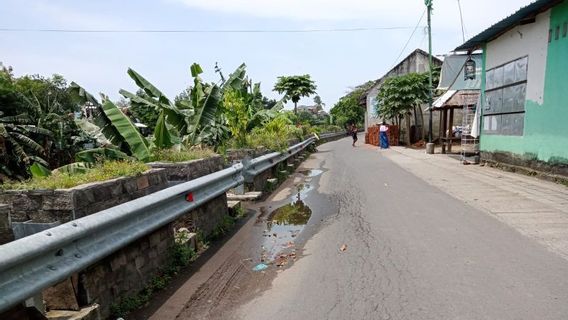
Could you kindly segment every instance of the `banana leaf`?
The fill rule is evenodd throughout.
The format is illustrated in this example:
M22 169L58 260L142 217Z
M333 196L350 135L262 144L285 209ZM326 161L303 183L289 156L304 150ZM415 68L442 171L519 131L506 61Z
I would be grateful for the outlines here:
M214 124L216 120L217 112L221 99L221 90L217 85L211 84L213 85L207 84L204 89L199 77L196 77L195 81L195 85L192 91L192 97L191 101L193 109L195 113L189 120L189 137L190 143L194 145L198 143L198 138L202 129Z
M65 173L70 175L87 173L86 172L91 169L90 168L89 164L81 162L76 162L54 169L53 172Z
M230 88L237 90L239 90L243 88L246 77L246 64L242 63L233 73L230 74L228 79L223 83L222 87L222 91L224 91Z
M72 83L69 89L72 95L80 101L84 103L88 102L95 106L99 111L95 118L95 124L101 128L104 136L121 149L129 151L131 155L139 160L144 161L149 160L150 154L148 143L131 121L117 106L104 96L102 105L90 94L81 87L75 83Z
M51 175L51 171L49 169L42 165L36 162L32 166L31 165L29 169L31 173L34 178L45 177Z
M126 98L130 99L132 104L139 104L148 106L153 108L160 112L165 112L166 120L169 124L173 126L181 135L187 134L188 126L187 119L193 115L193 110L181 110L170 104L169 100L165 103L157 102L153 100L145 99L144 98L121 89L119 92Z
M79 152L75 154L75 160L78 162L93 163L100 162L106 160L130 160L131 158L125 153L117 149L112 148L108 148L102 147L104 148L98 148L90 149Z
M32 150L36 153L39 154L43 154L45 150L44 149L44 148L32 139L20 133L14 131L14 132L11 133L11 135L14 139L18 141L24 146Z
M155 144L158 148L162 149L171 147L173 144L171 135L166 124L164 111L162 111L159 116L154 131Z
M123 114L121 110L111 101L107 98L105 98L101 107L104 113L100 113L98 118L102 118L107 124L107 126L111 126L118 132L118 136L110 137L106 136L114 143L113 138L117 141L125 142L128 146L131 153L134 157L141 161L149 160L150 154L147 141L145 139L127 116ZM104 127L102 132L105 132Z
M133 69L129 68L127 72L130 77L134 80L138 87L142 89L145 93L152 97L158 99L162 103L170 104L170 102L164 94L147 80L139 74Z

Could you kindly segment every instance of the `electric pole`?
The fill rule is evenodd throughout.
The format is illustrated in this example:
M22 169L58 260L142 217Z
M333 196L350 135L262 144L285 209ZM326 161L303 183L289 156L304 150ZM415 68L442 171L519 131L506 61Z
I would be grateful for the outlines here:
M428 37L429 39L429 100L429 121L428 140L429 144L433 143L433 112L432 107L433 101L432 82L432 48L431 25L431 18L432 4L433 0L425 0L425 4L427 8ZM430 145L430 148L427 148L427 153L433 153L433 146L434 145ZM428 152L431 149L432 152Z

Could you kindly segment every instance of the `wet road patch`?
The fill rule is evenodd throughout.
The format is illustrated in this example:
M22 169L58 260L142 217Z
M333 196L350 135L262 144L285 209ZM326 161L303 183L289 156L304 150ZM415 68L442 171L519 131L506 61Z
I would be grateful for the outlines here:
M278 267L282 267L297 259L296 252L295 240L302 231L312 215L312 210L303 201L299 200L285 205L274 210L269 216L266 221L266 227L263 232L264 240L261 250L261 262L273 264Z

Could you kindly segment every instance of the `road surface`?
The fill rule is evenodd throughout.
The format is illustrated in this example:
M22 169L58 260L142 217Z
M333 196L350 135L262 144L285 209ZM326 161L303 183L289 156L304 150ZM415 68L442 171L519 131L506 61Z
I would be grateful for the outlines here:
M296 240L297 256L282 268L271 264L266 271L256 272L251 270L259 261L259 244L266 243L265 226L259 223L260 211L269 211L290 201L300 178L296 177L276 192L268 202L257 206L257 213L162 306L154 310L153 319L249 319L253 320L310 319L568 319L568 261L485 212L474 208L438 189L405 170L372 147L362 145L353 149L349 138L319 146L319 151L303 164L305 168L322 170L322 174L300 181L312 187L301 199L312 209L311 219Z

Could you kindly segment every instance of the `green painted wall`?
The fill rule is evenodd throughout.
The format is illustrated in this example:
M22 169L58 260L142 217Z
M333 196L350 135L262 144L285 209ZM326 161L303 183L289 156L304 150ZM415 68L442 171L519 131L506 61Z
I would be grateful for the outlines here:
M562 36L564 22L568 22L568 0L552 8L550 19L550 27L553 31L551 41L548 45L543 103L541 105L533 101L527 100L525 104L524 136L481 135L480 144L480 150L494 152L498 151L511 152L519 155L537 159L542 161L568 163L568 37ZM556 26L560 26L560 35L558 40L554 39ZM535 58L530 56L528 61Z

